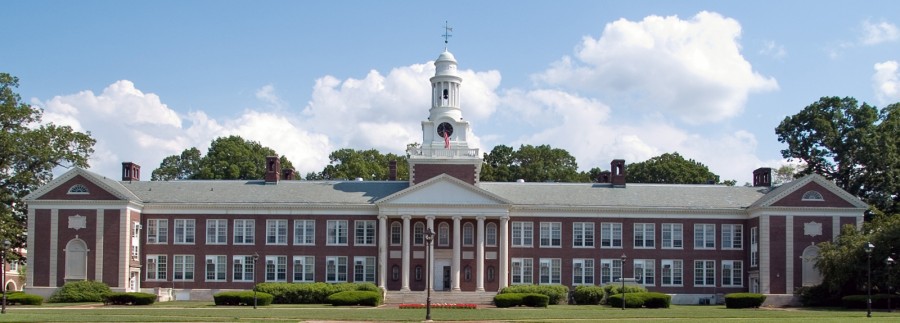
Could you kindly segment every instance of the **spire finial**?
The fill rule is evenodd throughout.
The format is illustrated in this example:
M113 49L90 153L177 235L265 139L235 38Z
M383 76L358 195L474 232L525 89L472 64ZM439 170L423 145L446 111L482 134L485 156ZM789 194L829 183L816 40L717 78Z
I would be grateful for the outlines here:
M449 33L453 31L452 29L453 28L449 26L447 21L445 21L445 28L444 26L445 32L442 36L444 38L445 46L445 50L447 49L448 39L453 36Z

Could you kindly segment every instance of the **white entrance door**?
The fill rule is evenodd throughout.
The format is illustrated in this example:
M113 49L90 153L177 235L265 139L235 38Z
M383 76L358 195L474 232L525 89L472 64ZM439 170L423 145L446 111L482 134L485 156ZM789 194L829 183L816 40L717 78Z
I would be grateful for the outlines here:
M451 259L434 259L433 278L434 276L433 285L433 289L437 291L446 290L450 290L450 273Z

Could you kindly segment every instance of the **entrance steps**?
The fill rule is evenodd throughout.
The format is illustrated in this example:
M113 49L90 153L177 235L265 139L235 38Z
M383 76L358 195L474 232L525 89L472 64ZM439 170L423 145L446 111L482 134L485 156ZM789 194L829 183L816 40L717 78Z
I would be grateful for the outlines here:
M495 292L449 291L433 291L431 294L431 300L432 304L441 303L462 303L484 305L488 305L492 304L493 300L497 293ZM425 304L427 296L426 291L387 291L384 300L384 304Z

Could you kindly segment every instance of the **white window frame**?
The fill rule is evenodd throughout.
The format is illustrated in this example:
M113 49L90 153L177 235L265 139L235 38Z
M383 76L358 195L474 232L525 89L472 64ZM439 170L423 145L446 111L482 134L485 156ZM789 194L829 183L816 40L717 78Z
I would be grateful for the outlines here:
M205 241L207 245L223 245L227 244L227 238L228 234L227 221L226 219L207 219L206 222L206 241Z
M743 261L739 260L722 260L721 263L722 268L721 274L722 278L721 287L743 287Z
M235 219L233 227L233 245L251 245L255 244L255 219Z
M173 244L188 244L186 245L194 244L196 240L196 223L195 219L174 219L173 240Z
M539 258L539 284L543 285L550 284L561 284L561 265L562 261L561 258Z
M390 231L391 235L391 240L390 244L393 245L402 245L403 238L402 233L402 224L398 221L394 221L391 223L391 227Z
M252 256L248 255L234 255L232 258L232 282L254 282L255 266Z
M294 220L294 240L293 238L294 245L305 245L310 246L315 245L315 220L307 219L302 219L298 220Z
M347 265L348 258L345 256L327 256L325 265L326 271L326 282L330 283L343 282L347 282L348 272L348 263Z
M544 248L549 247L554 248L558 248L562 246L562 222L540 222L540 247Z
M485 225L485 245L491 247L497 246L497 226L494 222L490 222Z
M354 259L354 282L370 282L374 283L376 280L376 257L366 256L355 256Z
M633 277L636 283L645 286L656 286L656 276L655 259L633 259Z
M510 268L511 279L510 281L512 285L528 285L533 284L533 258L512 258L511 261Z
M266 245L287 245L288 227L288 220L284 219L267 219L266 222Z
M315 257L307 255L303 255L299 256L293 256L293 282L315 282Z
M684 231L682 223L661 223L661 237L662 241L661 246L662 249L683 249L684 243Z
M600 285L605 284L617 282L622 276L622 259L600 259Z
M445 222L441 222L438 224L437 241L437 246L449 246L450 242L450 228L449 223Z
M195 255L177 254L173 256L173 281L194 281L195 263Z
M634 248L639 249L655 249L655 224L651 223L635 223L633 226L633 232Z
M287 256L280 255L268 256L268 254L265 258L265 282L287 282Z
M511 247L533 247L533 222L521 221L511 221Z
M474 246L475 239L474 237L475 233L474 224L470 222L467 222L463 224L462 238L462 242L463 246Z
M167 281L167 272L168 268L167 255L154 254L146 255L146 281Z
M716 260L694 260L694 286L701 287L716 287Z
M722 224L721 232L722 240L721 245L722 243L721 249L736 250L743 249L743 224Z
M227 281L227 257L224 255L206 255L205 258L205 281L211 282L215 281L220 282Z
M349 225L347 220L328 220L326 230L326 245L348 246L348 235Z
M660 280L660 285L663 286L682 287L684 283L684 275L683 260L679 259L661 259Z
M701 250L716 250L716 228L715 224L707 224L699 223L694 225L694 249Z
M168 236L168 219L147 219L147 244L167 244Z
M601 245L600 243L601 248L610 248L621 249L623 245L622 241L623 239L623 223L603 222L601 225Z
M421 222L416 222L413 226L413 244L417 246L421 246L424 245L424 234L426 230L425 225L425 223Z
M594 285L595 280L594 273L594 259L588 258L573 258L573 274L572 285Z
M802 196L801 200L804 201L824 201L823 195L819 192L814 190L810 190L810 191L805 192Z
M594 248L595 240L595 222L573 222L573 248Z
M354 246L376 246L376 220L355 220L354 223L355 230L354 239Z

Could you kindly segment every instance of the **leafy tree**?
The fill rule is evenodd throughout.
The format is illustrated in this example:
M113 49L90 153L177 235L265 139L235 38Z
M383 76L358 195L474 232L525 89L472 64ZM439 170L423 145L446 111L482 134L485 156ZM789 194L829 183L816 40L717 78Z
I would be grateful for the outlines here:
M483 155L483 163L480 178L481 181L496 182L510 182L518 179L518 171L519 167L515 162L515 155L516 151L511 147L503 145L497 145L490 152Z
M732 180L724 182L720 182L720 177L709 170L708 167L692 159L687 160L676 152L672 153L665 153L642 162L633 163L626 166L626 181L630 183L655 183L678 184L705 184L709 183L722 184L732 186L737 182Z
M790 164L785 164L776 169L775 174L775 178L772 184L783 184L791 181L795 178L796 174L802 170L802 166L798 166Z
M362 178L368 180L389 180L389 165L390 161L397 161L397 180L408 179L409 170L406 157L389 153L385 155L374 149L364 150L356 150L344 148L333 152L329 156L330 163L319 173L307 173L306 179L311 180L348 179Z
M201 156L199 150L194 147L185 150L179 155L173 155L165 158L161 163L159 168L152 173L151 180L208 179L220 179L224 180L237 179L245 180L254 179L263 179L266 171L265 166L267 156L277 155L275 151L271 148L263 146L258 142L243 139L239 136L228 136L213 140L205 156ZM281 168L293 168L292 163L284 156L280 156Z
M18 78L6 73L0 73L0 152L0 229L0 241L9 240L14 248L24 247L27 207L22 199L37 188L49 182L53 176L52 170L56 167L78 167L87 168L89 155L93 152L94 139L87 133L75 132L71 127L52 124L41 124L43 111L21 101L21 97L13 90L19 86ZM17 260L19 256L8 252L8 259Z
M900 211L897 204L900 197L900 135L900 103L889 105L880 111L875 107L864 103L860 106L854 98L823 97L796 114L785 118L775 130L779 141L787 144L788 148L781 151L782 156L790 160L799 159L807 165L805 169L799 171L799 175L817 173L835 182L838 186L881 210L893 213Z
M517 151L506 145L498 145L489 153L484 154L484 159L480 180L485 181L508 182L520 179L531 182L544 182L548 181L561 182L582 182L589 181L587 173L578 173L577 168L577 163L574 157L565 149L553 148L548 145L533 146L529 145L521 145Z

